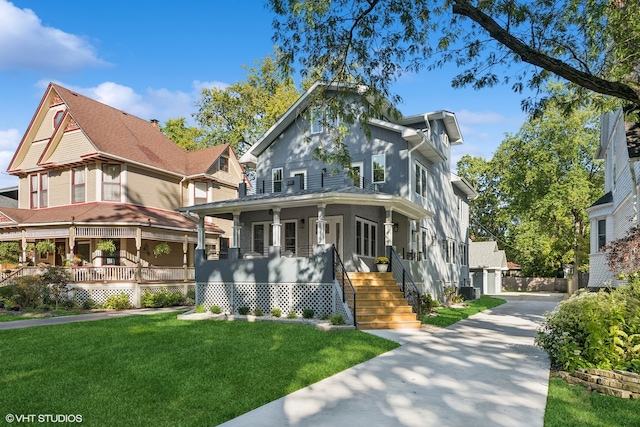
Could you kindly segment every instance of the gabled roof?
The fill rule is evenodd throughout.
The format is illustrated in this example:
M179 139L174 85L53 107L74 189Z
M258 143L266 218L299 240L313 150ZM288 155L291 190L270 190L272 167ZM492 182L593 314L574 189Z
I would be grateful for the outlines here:
M259 156L293 123L300 114L310 106L313 99L313 95L320 90L350 90L356 93L362 93L362 88L350 86L342 84L315 82L278 120L240 159L241 164L255 165ZM445 110L400 118L397 122L379 119L371 119L369 123L375 126L382 127L400 133L408 142L418 143L410 138L416 134L416 130L409 125L424 124L428 128L430 120L442 119L450 139L450 145L462 144L462 136L454 113ZM427 158L437 162L446 160L441 152L428 140L426 145L420 148L425 149ZM424 136L421 132L417 137L420 141L425 140ZM404 135L409 132L408 137ZM387 100L386 104L391 105Z
M606 204L613 203L613 195L611 191L601 197L592 204L589 208L597 206L605 205Z
M149 226L179 230L190 230L195 232L197 227L197 219L193 217L172 211L129 204L101 203L93 202L91 203L78 204L42 209L34 209L0 208L0 229L9 229L19 227L46 226L71 224L78 225L97 225L106 224L111 225L115 224ZM225 233L219 227L207 222L207 231L221 234Z
M40 114L45 114L49 106L45 104L45 100L50 99L51 91L55 92L68 108L65 117L67 121L72 119L89 140L95 149L95 153L84 153L83 159L98 159L120 161L142 165L147 167L182 176L188 176L206 171L230 145L226 144L192 152L188 152L178 146L150 123L145 120L109 106L53 83L48 88L38 109L10 164L8 173L20 174L13 164L21 151L27 149L30 142L28 137L32 132L31 128L39 123L36 118ZM54 135L42 154L40 160L44 167L49 150L55 149L53 143L58 135ZM54 134L64 133L61 125ZM48 163L48 167L57 166Z
M487 241L485 242L470 242L469 247L469 268L494 269L504 270L508 269L505 251L499 249L496 241Z

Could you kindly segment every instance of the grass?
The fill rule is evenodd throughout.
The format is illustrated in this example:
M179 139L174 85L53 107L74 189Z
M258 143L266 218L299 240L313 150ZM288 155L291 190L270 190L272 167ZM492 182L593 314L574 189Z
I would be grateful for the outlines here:
M544 427L625 427L640 426L640 400L634 399L623 399L611 396L606 396L588 391L584 387L577 385L570 385L560 378L551 378L549 384L549 390L544 421Z
M462 308L457 308L441 307L437 309L438 316L433 317L427 316L423 316L422 323L430 324L441 327L446 327L477 313L500 305L507 302L503 299L496 298L483 295L479 299L467 302L467 306Z
M307 326L262 322L258 323L195 321L178 321L174 312L155 315L123 317L108 320L0 331L0 401L7 414L81 414L83 425L158 425L216 425L373 357L397 347L397 343L355 330L324 332Z

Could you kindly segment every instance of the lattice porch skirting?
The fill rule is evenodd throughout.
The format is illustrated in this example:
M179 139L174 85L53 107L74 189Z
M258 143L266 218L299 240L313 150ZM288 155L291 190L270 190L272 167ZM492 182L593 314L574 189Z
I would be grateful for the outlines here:
M316 317L320 317L325 315L340 314L348 318L346 311L342 303L340 290L332 283L314 283L310 284L288 283L269 284L265 283L207 283L196 283L196 303L204 305L207 310L212 306L218 306L225 312L237 314L239 307L246 306L253 312L256 308L260 308L265 314L269 314L272 308L281 308L284 317L293 310L298 316L302 315L304 309L313 309Z

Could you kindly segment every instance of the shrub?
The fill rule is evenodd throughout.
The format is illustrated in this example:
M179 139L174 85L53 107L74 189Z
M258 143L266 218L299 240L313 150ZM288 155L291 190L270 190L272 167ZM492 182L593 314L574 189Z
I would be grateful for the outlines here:
M68 270L62 267L54 266L48 266L42 276L42 281L48 288L49 294L55 303L56 309L58 308L58 304L64 300L66 300L66 293L68 289L68 285L72 278Z
M254 311L254 315L257 316L263 316L263 310L262 312L261 308L257 307Z
M313 318L315 313L313 309L304 309L303 312L303 318L308 319L309 319Z
M293 310L291 311L290 311L287 317L289 319L293 319L297 318L297 315L295 311Z
M439 301L435 299L429 294L424 294L420 296L421 312L424 315L434 312L436 308L440 306Z
M172 292L166 289L160 291L155 293L151 293L145 289L141 298L141 303L143 307L153 308L166 307L170 307L184 304L185 298L180 291L176 291Z
M330 319L329 319L332 325L343 325L346 323L342 314L335 314L330 317Z
M37 275L29 275L16 278L15 294L11 296L12 303L21 308L35 308L42 304L46 286L42 280L42 277Z
M586 292L577 294L562 302L551 312L546 314L545 320L537 332L536 344L547 352L554 367L572 371L581 368L621 369L640 373L640 314L640 283L630 283L610 292Z
M222 310L220 309L222 308L216 305L214 305L210 307L210 309L211 313L216 314L221 314Z
M279 308L273 308L271 311L271 316L280 318L282 314L282 310Z
M88 310L98 308L98 304L93 300L89 298L83 302L82 307L83 309Z
M206 313L206 309L204 305L205 304L197 304L195 308L195 313Z
M248 315L250 311L250 308L247 306L242 306L238 308L238 313L241 315Z
M444 294L445 301L445 305L450 305L456 302L457 294L457 288L454 286L445 286L443 290Z
M131 306L129 299L129 295L123 292L116 295L110 295L107 299L107 301L103 304L103 308L119 310L129 309Z

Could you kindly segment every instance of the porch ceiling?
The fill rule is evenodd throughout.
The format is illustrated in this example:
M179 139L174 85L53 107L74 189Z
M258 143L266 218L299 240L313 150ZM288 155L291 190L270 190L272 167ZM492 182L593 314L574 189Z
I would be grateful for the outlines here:
M178 211L222 218L228 218L229 214L278 208L296 208L321 204L331 205L338 204L364 206L377 206L392 210L413 219L432 218L434 213L402 197L383 193L355 193L349 189L320 192L311 192L304 194L298 193L294 194L264 195L251 196L240 199L234 199L226 201L179 208Z

